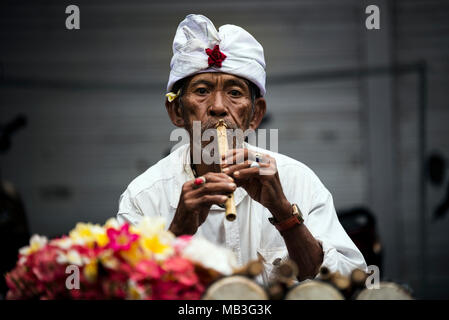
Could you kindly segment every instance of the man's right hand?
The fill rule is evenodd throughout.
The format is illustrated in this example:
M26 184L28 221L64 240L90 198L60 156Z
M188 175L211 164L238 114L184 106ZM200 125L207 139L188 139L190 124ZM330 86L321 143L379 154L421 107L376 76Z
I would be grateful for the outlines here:
M199 186L195 185L195 180L188 181L183 185L178 206L169 230L177 236L187 234L191 235L195 234L198 228L206 219L209 213L210 207L214 204L220 205L225 203L230 193L234 192L237 187L232 178L223 173L217 173L209 172L203 176L207 182Z

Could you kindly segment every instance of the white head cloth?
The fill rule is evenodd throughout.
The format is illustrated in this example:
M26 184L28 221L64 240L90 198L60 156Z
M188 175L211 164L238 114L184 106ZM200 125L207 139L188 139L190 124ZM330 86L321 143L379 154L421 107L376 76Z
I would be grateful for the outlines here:
M265 62L263 48L259 42L249 33L241 27L227 24L220 27L218 33L213 23L206 17L202 15L189 14L178 26L173 43L173 55L170 65L171 69L167 87L167 91L170 92L175 82L179 80L197 73L210 72L222 72L227 73L241 77L251 81L259 87L262 96L266 94L265 85L266 76L265 69ZM221 68L216 65L209 66L209 56L206 52L206 49L213 49L217 44L220 51L227 57L222 61Z

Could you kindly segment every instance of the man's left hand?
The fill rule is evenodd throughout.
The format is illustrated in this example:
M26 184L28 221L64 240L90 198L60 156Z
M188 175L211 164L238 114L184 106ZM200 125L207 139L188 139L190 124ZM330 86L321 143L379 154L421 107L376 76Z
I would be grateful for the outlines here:
M276 219L280 221L289 217L292 212L291 205L285 196L280 181L275 158L266 154L262 154L246 149L231 149L227 154L222 156L222 172L232 177L237 185L243 187L252 198L260 203L269 210ZM258 163L260 167L255 166L251 167L252 162Z

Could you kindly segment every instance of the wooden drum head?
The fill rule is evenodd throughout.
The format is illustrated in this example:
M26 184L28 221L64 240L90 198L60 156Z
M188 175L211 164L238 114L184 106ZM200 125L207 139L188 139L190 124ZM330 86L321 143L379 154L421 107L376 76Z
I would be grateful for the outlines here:
M386 282L381 282L378 289L369 289L365 288L357 295L356 300L413 300L413 298L409 292L401 286L394 283Z
M255 282L246 277L242 276L230 276L216 281L208 288L203 297L204 300L268 300L268 296L264 289L259 285Z
M331 285L320 281L316 281L312 280L298 285L291 289L287 294L285 298L287 300L344 300L344 296L335 288Z

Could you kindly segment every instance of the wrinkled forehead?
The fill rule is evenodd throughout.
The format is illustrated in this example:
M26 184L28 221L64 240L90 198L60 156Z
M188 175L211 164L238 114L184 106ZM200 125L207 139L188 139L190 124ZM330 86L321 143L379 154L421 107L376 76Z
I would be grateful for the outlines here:
M205 84L209 84L213 86L235 85L240 86L243 88L249 89L249 81L241 77L234 75L226 73L216 72L207 72L205 73L199 73L191 76L187 83L187 87L191 87L202 83Z

